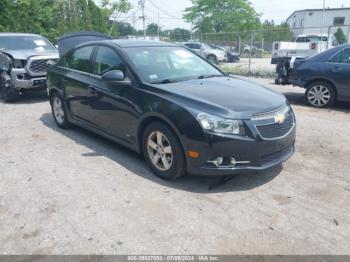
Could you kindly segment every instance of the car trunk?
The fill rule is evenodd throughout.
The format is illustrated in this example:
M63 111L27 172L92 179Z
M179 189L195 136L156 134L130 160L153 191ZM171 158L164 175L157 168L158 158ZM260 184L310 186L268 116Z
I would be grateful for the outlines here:
M74 48L78 45L82 44L86 42L103 40L107 40L112 39L110 36L106 35L96 32L78 32L74 33L70 33L65 35L58 40L58 47L60 58L64 55L70 50Z

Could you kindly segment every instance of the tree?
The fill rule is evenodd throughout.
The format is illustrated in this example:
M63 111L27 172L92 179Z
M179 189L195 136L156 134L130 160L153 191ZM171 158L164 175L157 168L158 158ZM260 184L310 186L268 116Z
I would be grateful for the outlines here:
M248 30L256 29L259 25L259 16L255 11L248 0L198 0L192 0L193 6L185 9L184 19L188 22L193 23L195 29L201 33L214 32L230 32Z
M183 41L187 41L189 40L191 36L191 32L189 30L181 28L176 28L170 32L170 38L172 41L176 41L180 42Z
M335 34L334 35L339 43L339 44L343 44L347 42L347 39L342 29L343 28L338 28Z
M289 28L288 24L284 22L278 25L277 26L273 20L270 21L266 20L265 20L263 24L262 25L262 32L259 36L264 39L265 43L271 43L275 41L292 41L294 36L292 31Z
M117 19L121 16L119 15L124 14L131 10L131 5L129 1L127 0L101 0L101 5L103 8L106 16L110 18L113 22L110 29L110 34L116 36L118 31L117 28Z
M119 36L135 35L137 32L137 31L131 24L124 22L117 22L116 24L118 31Z
M35 33L48 37L53 42L60 36L68 32L87 31L96 31L104 33L110 33L110 28L109 19L112 13L116 10L122 11L126 10L127 0L119 0L109 1L111 5L104 1L105 7L97 6L94 0L0 0L0 31Z
M147 35L149 35L153 36L158 35L158 25L154 23L152 23L148 25L146 31Z

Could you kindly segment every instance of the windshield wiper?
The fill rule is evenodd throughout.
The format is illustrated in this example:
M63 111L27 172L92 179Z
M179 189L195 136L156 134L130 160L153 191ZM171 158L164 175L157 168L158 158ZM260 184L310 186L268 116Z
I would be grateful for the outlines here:
M151 82L151 84L165 84L179 82L178 80L170 79L163 79L165 80L155 81Z
M196 78L200 79L210 78L219 77L224 77L224 75L212 74L214 75L201 75Z

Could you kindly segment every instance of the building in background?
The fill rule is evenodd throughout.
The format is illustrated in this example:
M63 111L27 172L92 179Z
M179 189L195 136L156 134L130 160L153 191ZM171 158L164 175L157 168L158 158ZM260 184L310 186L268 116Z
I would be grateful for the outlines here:
M293 32L295 36L303 34L322 34L320 33L327 34L329 33L334 34L340 26L343 31L349 42L350 38L350 8L326 8L324 14L324 26L323 30L321 29L323 13L323 9L308 9L296 11L291 15L286 20L290 28Z

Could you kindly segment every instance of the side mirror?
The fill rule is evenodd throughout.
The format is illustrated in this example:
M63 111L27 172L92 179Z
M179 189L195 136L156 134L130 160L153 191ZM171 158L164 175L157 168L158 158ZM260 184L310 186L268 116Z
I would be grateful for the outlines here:
M106 82L120 82L124 81L125 77L124 73L122 71L118 70L111 70L102 75L102 80Z

